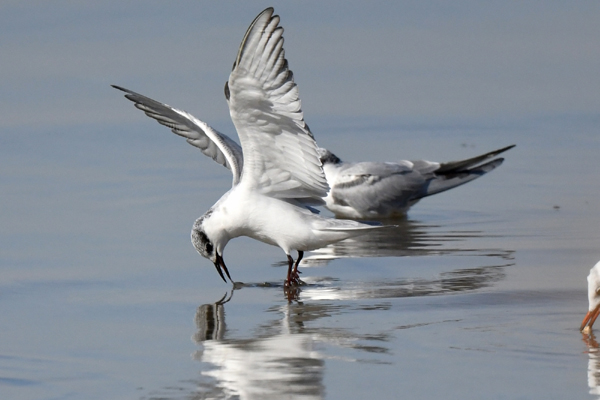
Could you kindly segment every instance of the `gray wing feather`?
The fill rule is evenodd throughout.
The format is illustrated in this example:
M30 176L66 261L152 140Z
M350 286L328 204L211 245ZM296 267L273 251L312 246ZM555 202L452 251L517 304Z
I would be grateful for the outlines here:
M215 130L207 124L190 114L154 100L142 95L121 87L113 85L113 87L126 93L125 97L133 102L136 107L161 124L170 128L173 133L186 138L187 142L200 149L202 153L210 157L216 162L231 170L233 177L233 186L239 182L243 165L243 155L241 146L226 135Z
M318 153L316 144L304 120L298 89L288 65L283 47L283 28L279 26L280 18L273 14L273 8L267 8L255 19L248 29L240 46L226 89L229 94L230 115L238 133L240 143L245 151L243 179L245 184L263 194L279 199L303 199L302 202L322 203L329 189Z
M332 198L336 204L351 207L365 215L376 213L380 215L386 215L396 212L402 212L410 207L422 193L427 184L427 179L420 173L413 169L410 162L390 163L365 162L353 164L343 164L337 180L332 186Z

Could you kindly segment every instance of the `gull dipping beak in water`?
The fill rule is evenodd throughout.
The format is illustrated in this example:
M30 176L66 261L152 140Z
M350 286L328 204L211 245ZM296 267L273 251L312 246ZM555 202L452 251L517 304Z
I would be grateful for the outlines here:
M195 221L191 234L192 242L197 251L212 262L223 279L225 274L233 282L223 259L224 249L229 240L243 235L281 248L288 258L288 271L285 286L299 285L298 266L304 251L313 250L381 227L348 220L338 220L320 217L312 206L322 205L329 189L323 170L317 146L303 116L297 88L283 51L283 28L279 26L279 17L273 14L273 8L267 8L255 18L244 36L225 90L231 116L240 140L241 148L225 135L220 134L188 113L180 111L123 88L113 86L127 93L126 97L149 116L183 136L209 156L232 171L233 185L206 213ZM294 249L299 255L295 261L291 255Z
M586 333L591 331L592 327L600 312L600 261L591 269L587 278L588 284L588 290L589 310L583 320L579 331Z

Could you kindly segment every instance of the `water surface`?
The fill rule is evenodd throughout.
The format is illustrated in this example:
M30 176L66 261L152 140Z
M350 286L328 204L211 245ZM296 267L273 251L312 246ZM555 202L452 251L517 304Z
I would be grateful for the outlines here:
M511 10L459 6L457 13L407 6L282 6L280 12L286 27L286 52L299 82L306 118L319 143L349 161L424 158L440 162L470 157L514 143L501 167L473 183L421 201L393 229L350 240L307 254L301 268L306 285L291 297L282 287L286 260L281 250L243 237L229 243L225 257L237 287L223 283L210 263L196 254L188 238L192 223L231 186L230 174L133 107L108 85L121 84L193 112L224 131L231 129L221 88L246 25L264 6L255 2L238 9L204 5L196 12L158 5L130 8L112 3L93 10L64 7L60 26L13 5L6 10L2 45L11 49L11 83L0 97L6 117L1 120L0 146L0 397L10 399L318 399L407 398L416 399L597 398L600 394L598 338L577 331L587 308L585 276L600 257L600 190L597 161L600 148L597 81L589 60L598 47L585 48L598 26L594 6L541 12L524 5ZM198 40L192 52L184 37Z

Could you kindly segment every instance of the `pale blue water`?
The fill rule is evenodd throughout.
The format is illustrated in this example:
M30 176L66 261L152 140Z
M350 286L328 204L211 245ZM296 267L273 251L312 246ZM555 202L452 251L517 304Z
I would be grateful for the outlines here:
M266 4L246 1L243 6L190 2L181 4L107 2L90 8L71 4L2 6L0 51L9 55L2 69L0 135L0 399L361 399L365 398L458 399L592 399L600 396L600 367L596 338L577 331L587 308L586 275L600 257L600 184L597 155L600 151L597 75L597 2L580 2L577 7L495 6L362 3L284 5L277 9L286 28L286 51L298 82L307 120L319 143L348 161L414 159L445 161L466 158L514 143L502 167L472 183L422 201L386 235L365 237L306 255L302 278L309 284L290 302L282 289L284 253L279 249L241 237L229 243L225 257L234 280L245 283L235 292L191 246L189 234L193 222L231 186L230 173L137 110L108 84L119 84L191 112L229 134L233 132L221 90L245 27Z
M167 132L131 131L128 138L115 131L97 133L105 142L82 140L82 132L50 132L13 136L2 145L3 220L1 302L0 387L5 398L279 398L294 394L303 398L393 398L402 394L412 398L586 398L588 391L588 362L595 366L595 350L585 343L577 329L586 310L585 275L598 257L599 191L593 161L599 142L594 136L595 123L576 124L566 120L548 131L545 125L498 131L498 139L479 138L467 131L451 133L472 144L465 148L443 133L397 128L403 140L391 138L393 128L369 130L369 135L383 141L426 148L434 140L458 155L470 156L507 143L518 143L499 169L475 182L420 202L398 228L382 236L347 242L310 255L302 277L309 283L292 303L283 294L283 254L279 249L246 239L236 239L228 245L227 262L235 280L247 283L235 292L220 280L211 264L196 254L188 239L191 224L230 183L227 174ZM365 133L347 132L344 147L359 149ZM20 148L56 149L52 159L43 159ZM231 297L224 305L215 305L223 296ZM140 142L142 135L152 135L153 141ZM68 146L80 152L61 151Z

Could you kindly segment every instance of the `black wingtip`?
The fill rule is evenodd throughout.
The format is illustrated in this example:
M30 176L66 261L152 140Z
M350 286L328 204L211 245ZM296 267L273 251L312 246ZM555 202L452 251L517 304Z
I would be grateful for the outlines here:
M231 100L230 99L230 92L228 82L227 80L225 83L224 89L224 93L227 101Z
M126 93L127 94L136 94L136 93L131 91L131 90L125 88L117 85L113 85L111 84L110 86L116 89ZM128 96L126 95L125 95L126 97Z
M515 145L517 144L513 144L511 145L510 145L498 150L497 153L498 154L499 154L506 151L511 149L517 146Z
M477 165L484 161L494 157L502 153L511 149L517 145L513 144L475 157L463 160L457 161L453 161L441 163L439 168L434 172L437 174L450 174L462 171L468 169Z
M238 53L234 62L232 70L234 70L238 64L242 53L249 35L252 30L259 19L265 14L269 14L269 19L272 19L278 16L272 14L274 13L274 7L268 7L257 15L248 28L243 38L239 48Z

